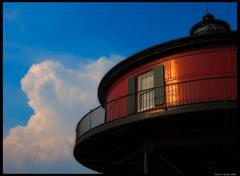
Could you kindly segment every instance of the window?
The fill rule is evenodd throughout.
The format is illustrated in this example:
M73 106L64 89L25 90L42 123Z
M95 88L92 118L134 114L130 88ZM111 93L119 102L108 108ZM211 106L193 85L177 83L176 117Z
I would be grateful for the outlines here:
M154 89L152 89L154 86L153 71L146 73L138 77L138 111L143 111L151 108L154 107Z

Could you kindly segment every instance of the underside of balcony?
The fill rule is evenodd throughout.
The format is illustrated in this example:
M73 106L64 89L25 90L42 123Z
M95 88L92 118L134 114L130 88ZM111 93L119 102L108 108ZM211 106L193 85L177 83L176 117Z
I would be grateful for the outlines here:
M83 165L94 170L105 173L143 173L144 167L143 163L144 157L144 150L147 145L148 155L148 173L166 173L174 175L179 175L190 172L189 168L193 169L198 172L208 173L216 173L222 171L222 169L230 169L232 173L238 168L232 163L238 163L234 160L240 160L237 156L237 133L236 118L237 106L236 101L230 101L228 102L215 102L195 104L169 108L166 112L162 109L133 114L117 120L103 124L93 128L77 138L76 144L74 150L74 156Z

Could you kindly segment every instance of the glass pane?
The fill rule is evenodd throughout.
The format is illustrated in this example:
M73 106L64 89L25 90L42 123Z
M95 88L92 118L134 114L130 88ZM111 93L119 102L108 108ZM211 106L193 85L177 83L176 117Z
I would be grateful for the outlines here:
M149 109L153 107L154 105L154 90L152 89L154 85L153 80L153 72L149 72L139 77L139 91L141 91L143 92L140 92L138 98L139 96L139 110L141 111ZM146 90L148 91L142 91L145 90ZM151 89L149 90L146 89Z

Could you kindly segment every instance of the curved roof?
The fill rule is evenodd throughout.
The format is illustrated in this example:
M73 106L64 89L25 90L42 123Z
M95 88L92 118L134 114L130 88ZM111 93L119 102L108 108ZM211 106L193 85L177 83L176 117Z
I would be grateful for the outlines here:
M180 49L186 49L191 47L200 46L204 46L207 44L216 43L220 43L224 42L224 43L233 41L237 41L237 32L235 31L230 31L230 32L201 35L195 35L174 40L159 44L143 50L133 55L122 61L116 65L109 71L108 71L102 79L99 85L98 90L98 98L101 105L104 105L106 100L106 95L108 90L114 81L118 79L121 75L129 71L129 69L133 69L144 63L149 62L155 59L156 57L154 56L162 56L171 54L174 51L176 51Z
M190 35L204 35L212 33L230 32L230 27L228 23L222 20L216 19L214 19L214 15L210 14L206 14L208 15L203 16L202 21L196 24L192 27L190 31Z

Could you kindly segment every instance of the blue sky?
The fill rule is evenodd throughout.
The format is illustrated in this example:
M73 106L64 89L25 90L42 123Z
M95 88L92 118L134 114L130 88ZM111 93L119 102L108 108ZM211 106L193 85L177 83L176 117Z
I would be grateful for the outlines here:
M4 99L3 112L3 132L5 138L9 134L9 130L19 125L25 126L30 118L34 111L28 104L28 99L26 95L22 90L20 81L27 73L33 64L37 64L52 58L60 62L67 68L74 69L81 65L93 62L98 58L104 56L118 55L127 57L137 52L150 46L189 35L189 31L192 25L200 21L206 12L206 3L5 3L3 5L3 95ZM236 30L237 26L237 3L208 3L209 12L215 15L215 18L221 19L227 21L230 25L232 30ZM77 166L64 169L68 172L78 171ZM56 163L54 171L58 171L58 167ZM59 167L59 172L63 171ZM41 173L44 168L39 170ZM51 168L46 169L50 172Z

